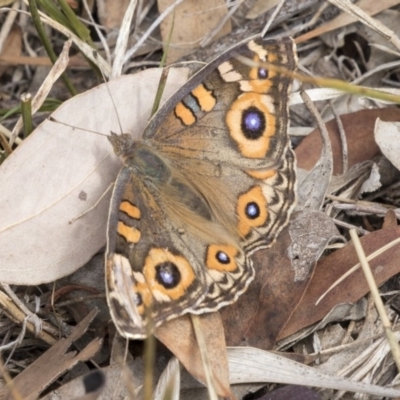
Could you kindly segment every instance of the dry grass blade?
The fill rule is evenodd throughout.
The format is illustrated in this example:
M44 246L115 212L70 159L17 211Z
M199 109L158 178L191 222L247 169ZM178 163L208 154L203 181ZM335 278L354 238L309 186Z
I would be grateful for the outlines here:
M262 62L256 62L245 57L239 55L235 57L241 62L246 65L254 67L264 67L274 72L291 77L292 79L296 79L304 83L311 83L322 87L340 90L344 93L368 97L374 99L392 102L395 103L400 103L400 95L397 95L367 87L359 86L349 83L339 79L332 79L317 77L311 77L295 72L289 71L283 67L276 66L270 63Z
M137 0L131 0L127 9L124 16L120 31L118 37L116 45L115 54L113 65L110 78L114 78L121 75L123 67L124 61L124 55L128 44L130 27L137 5Z
M351 228L350 234L362 267L377 309L379 314L392 351L393 356L398 369L400 372L400 347L393 333L391 324L387 314L381 298L375 281L368 263L367 259L355 230Z
M209 357L206 344L201 327L198 315L190 314L195 334L200 352L201 357L205 374L207 386L208 391L210 400L219 400L214 386L214 380L210 366Z
M83 41L66 27L50 18L46 15L39 12L42 22L48 25L66 36L66 37L71 39L85 56L97 66L107 78L111 73L111 66L89 45Z
M179 400L180 384L180 367L179 360L174 356L169 362L167 366L163 372L158 382L153 398L156 400Z
M44 102L53 86L55 82L64 72L67 67L69 59L68 55L70 47L72 43L71 41L66 41L63 47L63 50L54 64L46 78L43 82L32 101L31 110L32 114L36 113ZM20 118L15 125L10 140L10 144L13 144L23 124L22 118Z

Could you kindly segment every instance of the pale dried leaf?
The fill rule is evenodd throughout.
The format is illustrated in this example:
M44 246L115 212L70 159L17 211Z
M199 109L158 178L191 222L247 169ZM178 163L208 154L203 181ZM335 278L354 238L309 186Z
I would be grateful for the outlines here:
M169 362L158 381L156 389L153 398L156 400L162 400L166 399L175 400L179 400L180 384L180 371L179 360L174 356Z
M95 88L65 103L52 115L56 120L76 126L79 130L47 120L3 163L0 169L0 186L2 190L0 201L1 216L0 223L0 272L2 281L7 283L35 285L56 280L75 271L91 258L105 243L106 227L110 190L93 210L88 211L101 197L114 181L121 166L120 160L112 153L112 149L106 138L88 131L100 132L107 135L112 131L120 132L118 117L124 132L132 133L135 138L140 138L149 117L161 70L153 69L134 75L124 76L108 83ZM183 84L187 77L186 70L170 70L167 88L164 93L164 100ZM86 211L86 214L72 223L70 221ZM110 93L116 106L115 110L110 97Z
M228 349L228 354L230 377L230 383L233 384L253 382L270 382L308 386L365 393L378 396L383 396L396 397L400 396L400 390L390 388L386 388L354 381L336 376L329 375L310 367L296 362L284 357L258 349L250 347L232 347Z
M381 173L380 175L378 164L374 163L371 168L370 175L363 183L360 190L360 193L368 193L373 192L377 190L382 186L381 181Z
M318 101L322 101L336 98L344 95L344 92L336 89L326 88L315 88L311 89L304 90L313 102ZM298 104L303 104L303 100L301 97L301 92L295 92L290 95L290 99L289 104L291 106Z
M375 140L379 147L381 151L390 162L400 171L400 160L399 156L400 152L400 122L387 122L377 119L374 132Z

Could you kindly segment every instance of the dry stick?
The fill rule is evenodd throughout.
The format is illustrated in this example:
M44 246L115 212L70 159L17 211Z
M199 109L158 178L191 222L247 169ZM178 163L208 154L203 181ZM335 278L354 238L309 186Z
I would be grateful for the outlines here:
M212 377L212 373L207 352L207 348L203 334L200 324L200 320L199 316L194 314L190 314L195 334L196 338L199 348L204 370L206 379L206 382L210 400L218 400L218 396L217 396Z
M2 146L6 154L8 155L12 153L12 149L10 145L9 145L7 140L0 127L0 143Z
M362 267L366 279L368 284L375 303L375 305L382 321L383 326L392 352L393 357L397 367L398 371L400 371L400 347L395 337L391 327L391 324L385 309L376 284L365 254L360 241L355 230L351 228L350 232L349 232Z
M280 0L280 1L276 7L270 18L268 20L265 26L262 31L261 36L262 37L264 37L266 34L268 30L283 6L286 0Z
M379 216L385 216L388 210L393 210L397 218L400 218L400 211L396 208L387 208L383 206L377 205L371 204L373 205L356 204L358 203L352 204L342 204L338 203L333 207L339 210L350 210L359 214L364 215L375 214Z
M26 317L26 314L20 310L8 296L2 291L0 291L0 308L4 310L5 313L8 317L10 319L17 324L22 324ZM51 345L56 344L57 340L45 331L41 331L37 332L35 326L32 322L28 321L26 327L29 331L45 342Z
M321 209L325 198L332 175L333 169L333 164L332 147L330 141L328 132L325 124L317 109L305 91L302 91L300 94L306 107L312 115L319 129L322 142L322 148L321 157L310 172L308 176L312 176L323 168L324 168L324 174L327 178L320 182L320 190L314 191L315 183L307 183L305 179L303 182L303 188L307 190L309 196L301 195L299 193L299 206L306 208ZM307 182L311 182L311 180L307 178Z
M343 170L343 174L347 172L348 170L348 152L347 139L342 121L334 106L332 101L329 102L333 114L336 120L340 136L342 149L342 158Z

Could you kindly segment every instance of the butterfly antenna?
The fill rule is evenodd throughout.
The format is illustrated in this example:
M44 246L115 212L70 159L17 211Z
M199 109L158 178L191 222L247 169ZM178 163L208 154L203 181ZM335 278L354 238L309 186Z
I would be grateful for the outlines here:
M86 132L93 133L99 135L108 137L110 135L105 134L95 131L90 130L86 128L82 128L63 122L58 120L51 116L49 116L48 119L49 121L57 123L73 129L74 130L80 130Z
M118 111L113 97L109 88L108 83L104 74L103 71L100 70L102 76L107 90L111 100L115 113L116 114L120 132L120 134L123 134L123 131L121 121L119 117Z

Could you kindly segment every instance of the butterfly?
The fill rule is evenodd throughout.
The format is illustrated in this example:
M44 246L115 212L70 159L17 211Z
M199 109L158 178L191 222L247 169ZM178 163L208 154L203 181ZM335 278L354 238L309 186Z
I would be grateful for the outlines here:
M290 77L263 66L264 62L292 71L296 68L296 50L292 39L267 40L256 38L237 45L217 57L197 73L168 100L149 121L141 140L133 140L130 134L110 134L109 139L115 152L124 162L114 187L109 213L105 267L107 298L113 320L120 334L129 339L142 339L147 336L149 323L155 328L164 322L187 313L199 314L214 311L234 302L247 289L256 274L250 256L256 249L270 247L287 223L295 202L295 162L288 136L288 100L291 84ZM252 68L237 60L236 54L246 57L257 63Z

